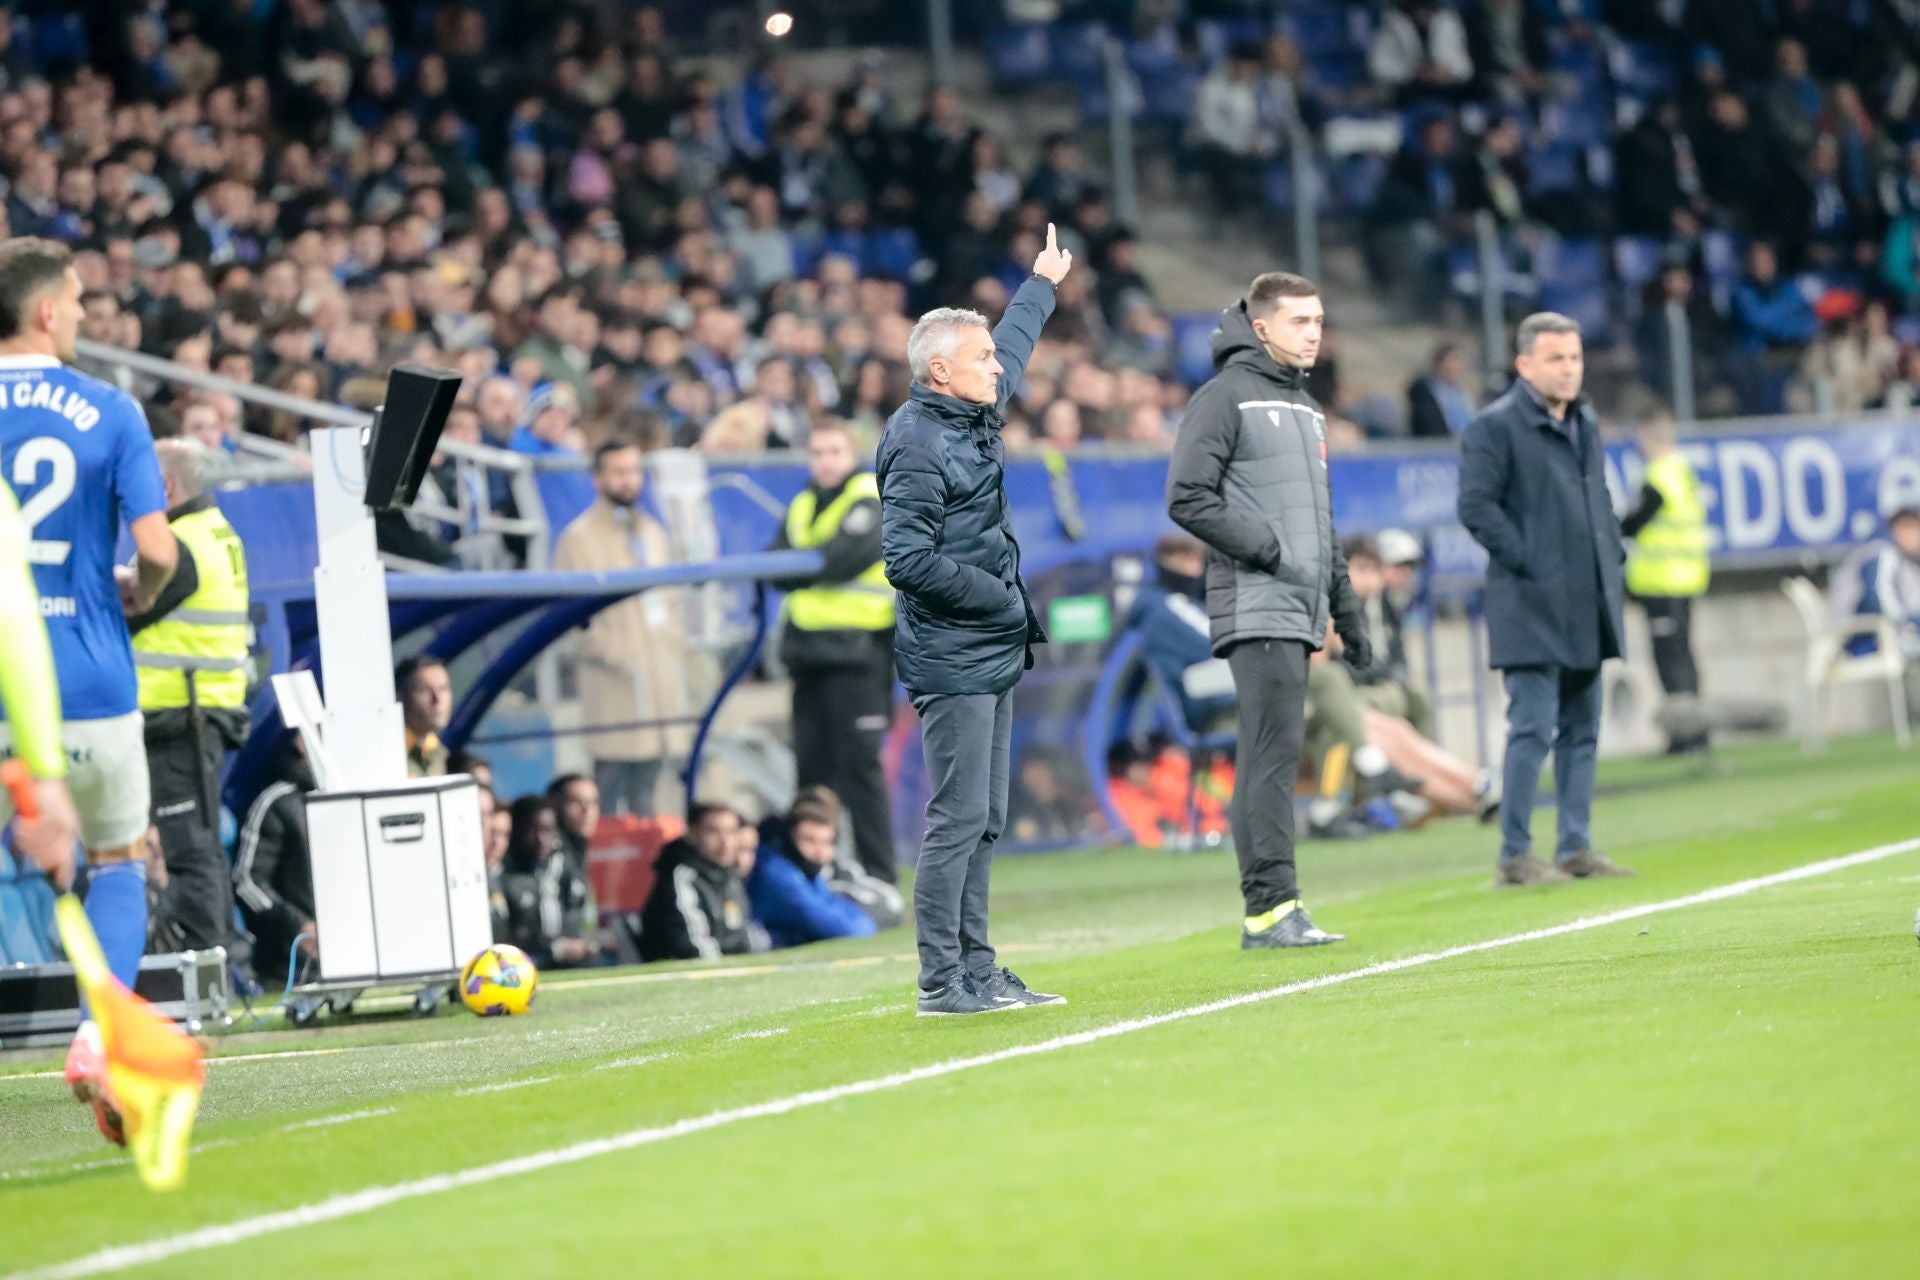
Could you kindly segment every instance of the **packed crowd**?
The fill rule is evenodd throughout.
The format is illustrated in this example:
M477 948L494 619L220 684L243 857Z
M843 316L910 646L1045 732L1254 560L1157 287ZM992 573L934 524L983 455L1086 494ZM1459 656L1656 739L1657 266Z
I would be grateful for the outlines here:
M935 90L913 109L891 100L874 61L840 85L803 83L785 60L764 58L735 80L678 55L658 9L627 10L610 26L582 7L299 0L268 6L169 0L97 20L88 57L37 63L18 47L0 43L0 149L7 231L71 243L87 291L85 336L298 395L371 404L390 365L406 359L461 370L478 440L538 453L586 451L613 434L728 453L797 444L825 416L848 420L868 444L905 393L908 317L944 301L1000 310L1052 221L1084 267L1068 285L1010 434L1017 447L1098 438L1164 444L1182 395L1169 373L1170 333L1122 228L1069 138L1052 138L1037 169L1016 170L996 136L970 123L954 92ZM296 444L307 425L297 414L244 408L227 395L154 396L162 425L226 447L245 431ZM22 21L0 11L0 42Z
M1920 381L1920 326L1898 322L1920 309L1914 242L1920 226L1919 10L1890 0L1834 5L1811 0L1585 0L1560 5L1518 0L1400 0L1369 7L1310 2L1290 7L1264 41L1235 43L1199 84L1186 137L1223 202L1257 200L1263 165L1284 153L1298 128L1309 128L1352 184L1375 280L1431 307L1478 269L1474 215L1490 214L1500 234L1507 286L1630 344L1649 387L1671 388L1667 303L1679 302L1691 320L1698 383L1717 412L1909 404ZM1396 121L1402 145L1380 166L1358 122Z

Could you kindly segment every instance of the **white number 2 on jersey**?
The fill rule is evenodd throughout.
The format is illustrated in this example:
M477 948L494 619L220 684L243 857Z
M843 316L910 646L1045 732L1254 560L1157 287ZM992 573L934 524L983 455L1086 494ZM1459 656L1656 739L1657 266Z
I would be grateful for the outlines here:
M21 505L21 518L31 537L38 525L71 498L76 486L77 466L75 455L66 443L52 437L34 437L24 442L13 454L10 477L16 492L39 483L43 466L51 471L44 485ZM55 565L65 563L71 552L70 541L33 539L28 546L29 563Z

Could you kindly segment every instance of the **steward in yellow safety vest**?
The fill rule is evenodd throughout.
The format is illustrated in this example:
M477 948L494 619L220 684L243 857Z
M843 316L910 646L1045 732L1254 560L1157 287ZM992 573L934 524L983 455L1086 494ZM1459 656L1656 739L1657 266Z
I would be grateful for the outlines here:
M852 438L842 423L824 423L813 428L808 442L810 483L791 503L773 549L819 550L825 563L819 573L788 583L781 651L793 682L793 730L799 786L826 786L839 797L850 817L859 867L890 885L896 878L886 784L878 754L893 713L893 640L896 617L895 591L887 579L881 557L881 506L876 476L859 467Z
M156 446L167 494L169 524L179 546L177 571L149 609L129 619L151 785L152 819L160 834L168 881L154 916L154 929L171 950L227 946L235 959L242 958L244 936L231 936L232 880L218 837L218 781L226 752L240 743L246 729L249 680L249 588L242 540L204 489L205 453L197 445L166 439Z
M1698 597L1706 592L1711 574L1707 520L1698 477L1686 457L1669 443L1661 454L1648 456L1639 503L1622 523L1624 533L1633 539L1626 571L1626 588L1635 597Z
M1691 607L1693 599L1706 593L1711 574L1708 527L1697 474L1676 445L1671 422L1655 421L1642 428L1639 439L1646 462L1642 487L1633 510L1621 520L1622 533L1633 540L1625 575L1627 590L1643 607L1647 616L1655 665L1671 711L1679 707L1678 699L1695 699L1700 691L1700 678L1691 646ZM1704 750L1709 742L1704 728L1673 729L1668 751L1675 754Z
M181 549L180 567L151 614L137 620L144 623L132 638L138 680L139 706L144 713L187 707L238 709L245 706L249 681L249 590L245 554L241 539L210 496L203 493L169 510L169 524Z

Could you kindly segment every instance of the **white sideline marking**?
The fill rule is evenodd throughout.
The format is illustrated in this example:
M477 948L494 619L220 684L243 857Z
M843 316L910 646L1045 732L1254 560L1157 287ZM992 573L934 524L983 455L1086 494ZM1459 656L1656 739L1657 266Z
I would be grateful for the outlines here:
M745 1031L734 1035L729 1038L736 1041L773 1038L787 1034L789 1029L784 1027Z
M614 1060L595 1067L595 1071L603 1071L636 1067L671 1058L674 1054L663 1052L642 1055Z
M1709 904L1875 862L1920 849L1918 837L1686 895L1502 937L1376 963L1081 1032L707 1114L466 1169L334 1196L322 1201L138 1243L110 1246L68 1261L14 1273L0 1280L77 1280L233 1244L289 1230L341 1220L413 1199L547 1170L755 1119L773 1117L1000 1063L1076 1047L1245 1006L1531 942L1575 934L1690 907Z
M398 1107L385 1107L344 1113L321 1117L285 1126L280 1132L291 1132L321 1128L394 1114Z
M474 1096L519 1089L554 1082L562 1077L556 1076L547 1076L483 1085L456 1090L453 1096L460 1097Z

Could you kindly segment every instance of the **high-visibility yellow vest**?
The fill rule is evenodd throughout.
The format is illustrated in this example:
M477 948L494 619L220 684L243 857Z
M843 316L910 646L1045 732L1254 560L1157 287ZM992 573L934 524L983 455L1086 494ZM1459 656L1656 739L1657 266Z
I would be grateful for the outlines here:
M241 539L218 508L210 504L175 518L169 526L184 549L192 555L199 580L195 591L164 619L140 631L132 640L138 680L139 707L145 712L189 706L190 683L195 705L210 708L239 708L245 706L249 668L249 591L245 554Z
M895 624L895 590L886 578L882 561L877 558L859 576L848 582L802 588L789 594L786 604L788 620L801 630L890 630ZM864 500L879 501L877 481L870 471L852 475L838 497L823 510L816 511L817 497L811 487L800 494L788 508L786 526L788 544L796 549L811 549L826 544L838 531L851 507Z
M1635 537L1626 572L1628 591L1642 597L1692 597L1704 594L1710 579L1708 528L1697 475L1684 456L1676 450L1648 463L1644 478L1661 494L1663 501L1656 515Z

